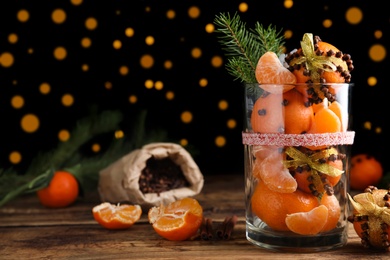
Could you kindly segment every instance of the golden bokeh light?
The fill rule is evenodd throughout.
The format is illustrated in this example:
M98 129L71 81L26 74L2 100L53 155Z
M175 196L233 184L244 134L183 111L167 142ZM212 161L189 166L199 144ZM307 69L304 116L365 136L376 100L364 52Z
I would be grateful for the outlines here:
M24 99L23 97L19 95L16 95L12 97L11 102L11 106L16 109L19 109L23 107L24 105Z
M200 15L200 9L196 6L191 6L188 10L188 14L190 18L195 19L199 17Z
M357 24L361 22L363 18L363 13L360 8L356 7L349 7L345 15L346 20L351 24Z
M58 138L61 142L65 142L69 140L70 136L70 132L68 130L64 129L62 130L60 130L58 134Z
M377 39L381 39L383 35L383 32L380 30L376 30L374 33L374 37Z
M140 60L140 63L143 68L148 69L152 68L154 64L154 60L152 56L148 54L145 54L144 56L143 54Z
M199 86L202 87L206 87L208 84L208 80L205 78L201 78L199 81Z
M71 2L72 4L77 6L78 5L82 4L83 0L71 0Z
M286 30L284 33L284 37L287 39L288 39L292 38L293 34L294 33L290 30Z
M45 82L44 82L40 84L39 89L40 93L45 95L49 93L50 93L51 89L51 87L49 83Z
M23 9L19 11L18 11L17 15L17 19L21 22L27 22L29 20L29 16L30 16L28 11L24 9Z
M114 136L116 139L120 139L124 137L124 132L121 130L117 130L116 132L115 130Z
M130 27L129 27L125 29L125 35L128 37L133 37L134 35L134 29Z
M372 76L368 78L367 81L368 85L371 86L375 86L377 83L377 78Z
M181 116L181 120L182 122L187 124L191 122L192 122L193 117L191 112L187 111L183 111L185 112L182 112Z
M172 69L173 65L172 61L170 60L166 60L164 63L164 68L167 69Z
M22 161L22 157L21 153L17 151L14 151L10 153L9 156L9 161L13 164L18 164Z
M215 145L218 147L222 147L226 145L226 138L222 136L217 136L215 139Z
M191 52L191 56L196 59L200 58L202 56L202 52L200 48L196 47L194 48L193 48Z
M154 44L155 42L155 40L153 36L147 36L145 39L145 43L150 46Z
M112 82L106 81L104 84L104 88L108 90L112 89L113 85L112 86Z
M215 55L217 56L213 56L211 60L211 65L216 68L218 68L222 66L223 64L223 60L221 56Z
M123 76L128 75L129 73L129 68L126 66L121 66L119 69L119 74Z
M155 89L158 90L162 90L164 86L163 82L161 81L156 81L154 85Z
M323 24L324 28L330 28L332 25L332 20L329 19L325 19L322 24Z
M118 50L119 49L122 47L122 42L119 40L114 40L113 43L113 48Z
M248 11L248 4L245 2L243 2L239 4L238 9L239 11L243 13Z
M12 66L14 63L14 57L11 53L7 52L5 52L0 55L0 63L2 66L7 68Z
M59 60L64 60L66 57L67 56L67 52L65 48L61 46L57 47L56 47L53 54L56 59Z
M184 147L188 145L188 140L186 139L181 139L180 141L180 145Z
M18 35L14 33L11 33L10 35L9 33L8 40L11 44L13 44L17 43L18 39Z
M234 119L229 119L227 122L227 126L229 129L233 129L236 128L237 124L236 120Z
M38 118L35 114L29 113L31 114L27 114L21 118L21 127L24 131L28 133L32 133L38 130L39 126L40 126L40 122Z
M174 10L171 9L166 12L166 17L171 20L175 18L176 14Z
M371 122L370 121L366 121L365 123L364 121L364 128L368 130L371 130L372 126Z
M137 103L138 98L137 100L137 96L133 95L130 95L129 98L129 103L133 104Z
M154 85L154 82L152 80L148 79L147 81L146 79L144 86L148 89L152 89Z
M228 107L228 102L225 100L221 100L220 102L219 100L218 106L220 110L226 110Z
M89 69L89 65L87 64L82 64L81 69L82 71L87 72Z
M210 23L208 23L205 27L205 31L208 33L213 33L215 31L215 27L214 24Z
M87 48L91 47L92 43L91 39L87 37L83 37L81 41L81 45L83 48Z
M101 148L100 144L96 143L94 143L93 145L92 143L91 150L96 153L100 151L101 149Z
M175 96L174 92L172 91L167 91L165 97L166 95L166 99L169 100L173 100Z
M97 28L98 24L97 20L95 18L91 17L89 18L87 18L85 22L85 27L89 30L95 30Z
M376 62L380 62L384 60L386 56L386 50L384 46L380 44L375 44L371 46L369 50L369 56L372 60Z
M293 0L285 0L284 3L284 7L287 9L289 9L293 7Z
M61 99L61 102L64 106L68 107L73 105L74 101L73 95L69 94L64 94Z
M64 23L66 19L66 14L64 10L62 9L56 9L52 12L52 16L51 16L54 23L59 24Z

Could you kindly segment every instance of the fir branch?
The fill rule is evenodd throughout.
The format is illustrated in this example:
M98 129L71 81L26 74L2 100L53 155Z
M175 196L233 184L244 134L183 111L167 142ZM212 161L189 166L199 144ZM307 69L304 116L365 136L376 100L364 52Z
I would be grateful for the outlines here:
M63 163L69 159L81 146L97 135L116 130L119 128L119 124L122 119L122 114L118 111L105 111L100 114L90 116L82 119L77 122L75 127L70 134L70 139L65 142L60 142L57 148L52 151L44 153L40 153L35 157L27 171L25 176L35 176L40 173L45 171L49 168L53 168L58 169L63 167Z
M222 34L218 38L228 60L226 66L227 70L236 80L240 79L241 82L250 83L257 83L255 72L258 60L265 52L270 51L277 53L277 55L281 54L282 50L284 36L279 35L281 31L277 32L275 27L271 25L267 28L265 28L259 23L255 23L255 29L248 30L245 23L241 21L236 12L232 18L228 12L227 14L222 13L214 19L214 23L217 27L216 32Z

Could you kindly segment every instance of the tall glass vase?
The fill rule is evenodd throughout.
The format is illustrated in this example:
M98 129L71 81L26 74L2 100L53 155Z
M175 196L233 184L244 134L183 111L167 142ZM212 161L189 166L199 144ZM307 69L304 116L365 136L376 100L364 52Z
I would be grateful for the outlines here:
M349 129L350 115L350 98L351 84L315 84L280 85L274 84L245 84L245 120L243 133L245 177L246 211L246 237L253 244L270 250L297 252L317 252L341 247L347 243L349 210L347 196L349 189L350 148L353 143L355 133Z

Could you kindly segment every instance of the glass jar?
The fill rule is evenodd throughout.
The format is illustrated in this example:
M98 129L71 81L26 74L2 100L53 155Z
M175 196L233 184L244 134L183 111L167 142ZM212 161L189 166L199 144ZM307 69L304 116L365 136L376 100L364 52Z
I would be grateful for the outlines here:
M279 85L275 84L245 84L245 120L243 133L245 177L246 213L246 237L253 244L270 250L297 252L317 252L341 247L347 243L349 207L347 197L349 190L349 171L350 147L353 143L355 133L349 130L350 93L352 84L312 84Z

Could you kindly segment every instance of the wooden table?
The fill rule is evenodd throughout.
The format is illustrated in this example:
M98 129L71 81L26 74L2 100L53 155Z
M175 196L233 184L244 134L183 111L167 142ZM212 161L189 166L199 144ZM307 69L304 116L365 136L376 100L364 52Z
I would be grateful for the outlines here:
M94 221L91 211L92 207L100 203L97 193L89 194L70 207L63 209L47 209L41 206L35 196L22 196L0 208L0 259L152 259L251 259L362 259L390 259L390 253L365 249L361 245L360 240L350 224L348 245L340 249L318 253L308 253L304 254L275 252L266 250L250 244L245 236L244 201L244 178L241 174L220 176L205 176L205 185L201 193L196 197L204 208L204 216L213 219L213 226L221 223L226 216L238 215L238 221L229 240L219 240L215 239L206 241L200 239L176 242L166 240L156 234L147 219L147 213L143 214L141 220L127 230L113 231L104 229Z

